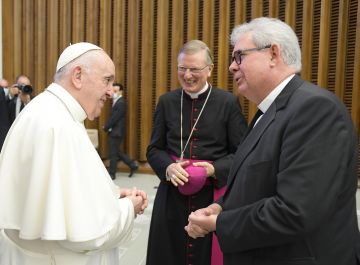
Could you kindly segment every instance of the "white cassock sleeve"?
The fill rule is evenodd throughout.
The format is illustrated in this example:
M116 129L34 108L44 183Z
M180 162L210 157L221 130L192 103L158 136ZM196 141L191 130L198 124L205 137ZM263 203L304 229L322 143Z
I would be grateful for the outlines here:
M93 240L81 242L59 241L58 243L62 246L72 251L91 254L100 251L113 248L129 240L130 239L133 226L131 215L121 215L121 217L115 225L109 232L102 236ZM130 199L126 198L121 198L123 199L119 199L119 211L124 212L132 213L132 217L134 214L134 208L132 203Z

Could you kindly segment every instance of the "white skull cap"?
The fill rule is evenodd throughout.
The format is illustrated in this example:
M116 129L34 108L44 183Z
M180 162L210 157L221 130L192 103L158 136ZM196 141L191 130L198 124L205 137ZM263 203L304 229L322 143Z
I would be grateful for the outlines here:
M103 49L91 43L85 42L80 42L75 44L71 44L66 48L64 50L60 56L58 60L56 68L56 72L64 66L87 52L91 50L101 50Z

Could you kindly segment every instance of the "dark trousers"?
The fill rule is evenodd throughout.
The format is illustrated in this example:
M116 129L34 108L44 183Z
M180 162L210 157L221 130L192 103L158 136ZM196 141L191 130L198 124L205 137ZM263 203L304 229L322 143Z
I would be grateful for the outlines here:
M109 136L109 157L110 163L109 170L109 174L114 175L115 175L117 167L117 163L119 160L123 161L126 165L130 167L130 168L134 166L134 163L127 155L121 151L120 146L123 140L123 137L113 137Z

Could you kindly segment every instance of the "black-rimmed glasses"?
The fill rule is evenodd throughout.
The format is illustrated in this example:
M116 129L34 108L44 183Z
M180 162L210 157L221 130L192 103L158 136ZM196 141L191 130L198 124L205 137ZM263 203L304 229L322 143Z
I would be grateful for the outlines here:
M210 65L207 65L202 68L189 68L182 66L178 66L177 68L179 72L184 73L188 70L190 71L190 73L194 74L198 74L202 72L205 68L209 66Z
M272 47L271 46L271 44L270 44L263 47L259 47L253 48L242 50L237 50L233 52L232 60L231 62L235 61L238 65L240 65L242 60L242 56L249 54L249 52L256 51L258 51Z

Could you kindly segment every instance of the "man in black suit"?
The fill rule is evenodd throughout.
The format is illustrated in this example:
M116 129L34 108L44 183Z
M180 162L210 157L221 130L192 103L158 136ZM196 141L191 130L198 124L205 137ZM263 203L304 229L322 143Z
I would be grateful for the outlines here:
M224 257L224 265L248 265L252 264L265 265L281 265L298 264L304 265L357 264L356 246L359 236L356 213L355 195L357 187L357 136L350 116L345 106L333 93L301 79L297 74L301 69L301 52L296 35L288 25L277 19L267 18L259 18L234 28L230 39L234 45L233 58L230 69L234 76L239 92L257 105L260 111L252 123L248 135L239 146L229 175L227 192L219 201L190 215L188 224L185 229L194 238L202 236L211 231L216 231Z
M127 106L125 101L122 95L123 90L123 86L118 83L114 83L113 86L114 93L113 96L113 103L110 115L108 119L105 124L104 129L108 133L109 149L109 158L110 162L109 169L109 173L112 179L116 178L115 176L117 167L117 163L120 159L130 168L130 172L129 177L131 177L138 168L137 164L132 160L123 152L121 151L120 146L124 138L125 131L126 117Z

